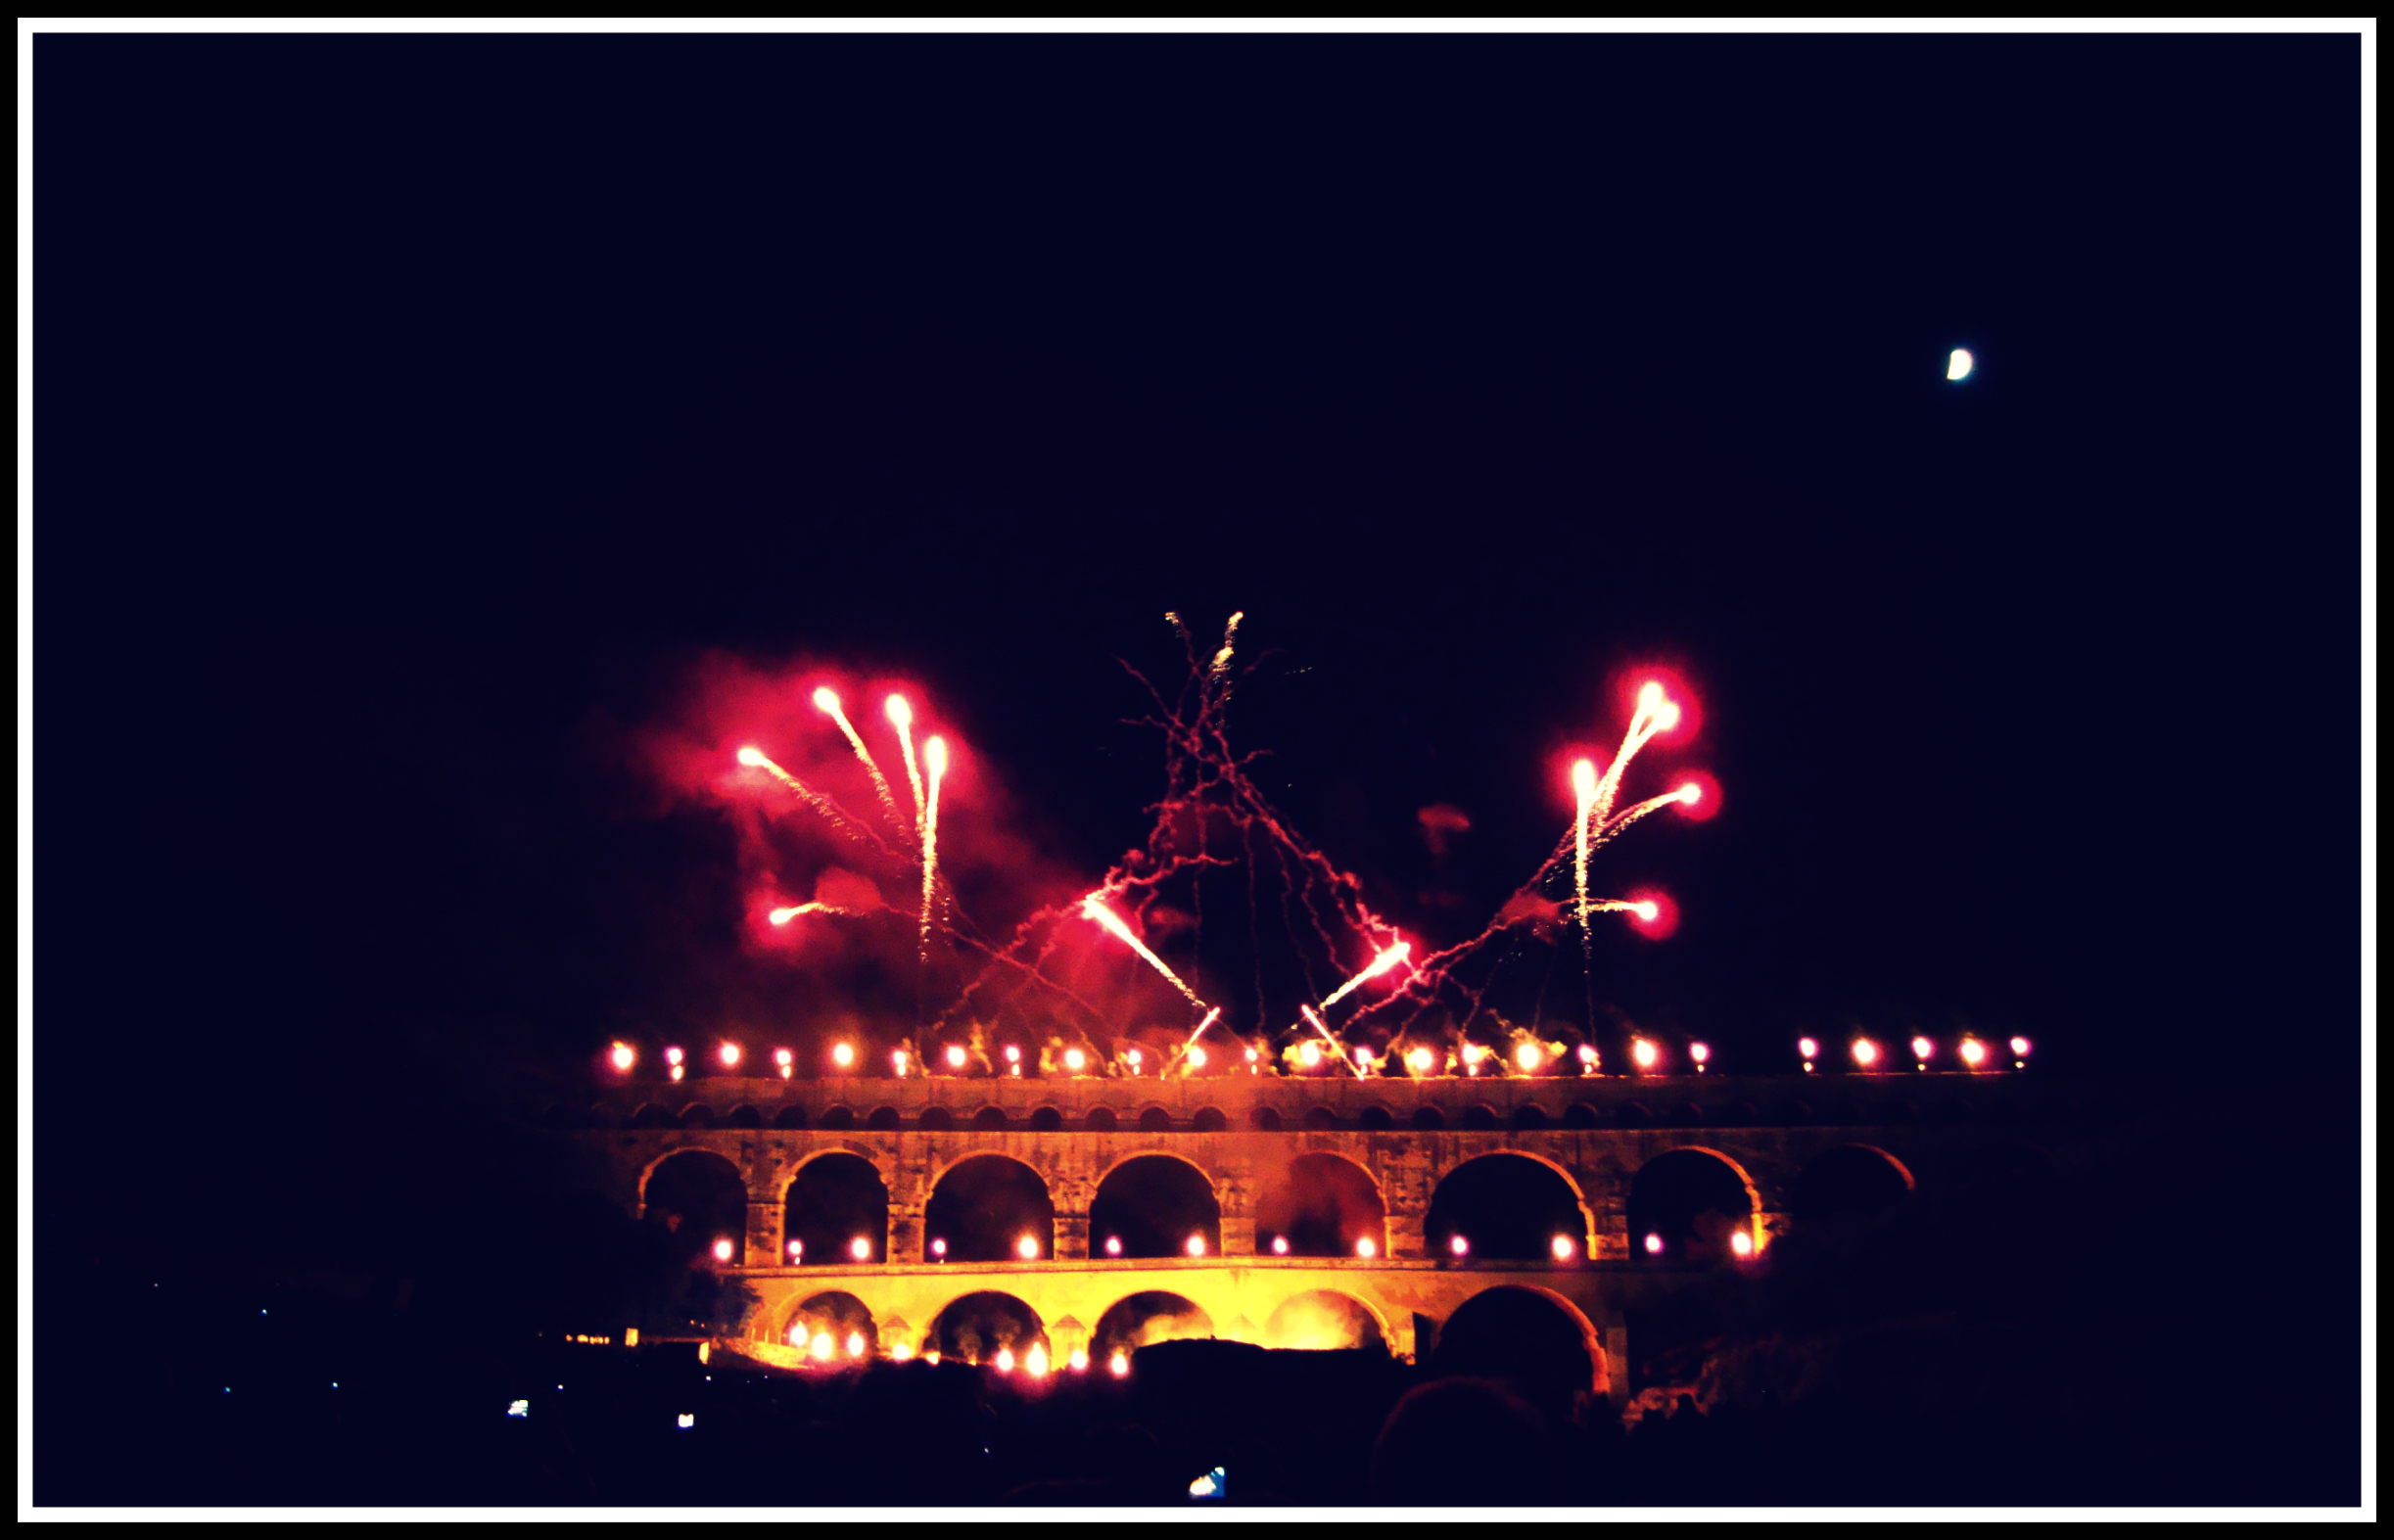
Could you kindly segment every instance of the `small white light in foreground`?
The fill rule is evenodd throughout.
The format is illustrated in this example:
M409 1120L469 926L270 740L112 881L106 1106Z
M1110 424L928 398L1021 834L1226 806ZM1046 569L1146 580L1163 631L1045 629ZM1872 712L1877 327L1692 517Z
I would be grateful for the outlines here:
M788 1253L794 1262L803 1257L803 1241L799 1239L791 1239L787 1245Z
M846 1043L841 1043L834 1046L832 1052L832 1058L837 1065L844 1068L851 1065L855 1058L855 1051L852 1046Z
M1968 1066L1975 1068L1983 1063L1987 1055L1986 1046L1977 1040L1965 1038L1960 1045L1958 1050L1961 1057Z
M669 1047L665 1051L664 1057L669 1065L680 1066L684 1062L684 1056L682 1050L677 1047Z
M1378 1248L1376 1241L1371 1237L1367 1237L1359 1239L1356 1245L1356 1256L1365 1259L1371 1259L1376 1257Z
M611 1046L609 1059L614 1068L619 1071L629 1071L636 1061L636 1051L628 1044L617 1042Z
M1063 1056L1064 1064L1069 1071L1077 1072L1083 1069L1086 1063L1086 1055L1079 1048L1067 1049Z
M1027 1374L1034 1377L1038 1377L1046 1376L1051 1366L1043 1345L1033 1343L1024 1360L1024 1367Z
M1204 1050L1200 1047L1194 1047L1189 1050L1187 1056L1187 1061L1192 1068L1202 1068L1206 1062L1206 1055Z
M1189 1486L1189 1493L1194 1498L1213 1498L1223 1489L1216 1471L1209 1471L1194 1479Z
M1593 1065L1597 1059L1597 1051L1592 1046L1583 1044L1578 1047L1575 1051L1578 1061L1584 1065Z
M1710 1050L1708 1045L1701 1042L1689 1044L1688 1053L1691 1059L1700 1066L1708 1064L1710 1056Z
M1117 1350L1110 1358L1108 1367L1111 1374L1117 1377L1127 1377L1130 1371L1130 1362L1127 1354Z
M1025 1260L1036 1260L1039 1254L1039 1246L1036 1237L1025 1235L1019 1238L1016 1248L1018 1255Z
M868 1261L871 1254L871 1245L868 1238L860 1236L851 1240L850 1253L856 1261Z
M845 1345L850 1357L862 1357L866 1348L866 1340L860 1332L850 1332Z
M1300 1063L1305 1067L1310 1068L1318 1066L1321 1058L1320 1048L1314 1043L1309 1041L1300 1045L1299 1055Z
M931 1244L932 1252L936 1258L944 1258L947 1253L947 1242L942 1238L934 1238Z
M1740 1258L1751 1257L1754 1248L1751 1237L1744 1230L1732 1233L1730 1240L1732 1250Z
M951 1069L960 1069L963 1067L967 1056L966 1051L962 1046L951 1046L946 1050L945 1055L946 1061Z
M768 762L765 755L752 746L744 746L737 751L735 758L744 767L757 768Z
M1119 1257L1122 1253L1122 1244L1118 1237L1108 1237L1104 1243L1104 1252L1111 1257Z
M1288 1255L1290 1250L1289 1240L1284 1237L1275 1236L1271 1242L1271 1249L1274 1255Z
M732 1258L734 1248L732 1242L727 1238L721 1238L713 1243L712 1251L716 1261L728 1264Z
M2010 1040L2010 1048L2016 1057L2024 1057L2029 1053L2031 1046L2029 1041L2023 1037L2015 1037Z
M785 1068L792 1066L794 1062L794 1055L791 1050L784 1048L775 1050L774 1058L776 1065Z
M1560 1236L1555 1237L1551 1244L1552 1253L1558 1261L1569 1261L1575 1253L1575 1244L1570 1237Z
M1947 378L1950 381L1958 381L1969 376L1974 366L1974 360L1970 350L1963 349L1953 349L1949 356Z
M1853 1057L1857 1064L1867 1067L1875 1063L1879 1056L1879 1050L1876 1044L1867 1039L1856 1039L1852 1048Z
M889 1356L895 1361L907 1361L913 1357L914 1349L911 1344L904 1341L900 1341L893 1344L889 1350Z
M1916 1060L1924 1062L1933 1055L1935 1046L1932 1041L1923 1037L1915 1037L1909 1045Z
M1430 1072L1434 1061L1432 1051L1426 1048L1417 1047L1409 1050L1406 1055L1406 1062L1409 1068L1417 1074Z
M1644 1248L1649 1255L1660 1255L1665 1248L1664 1238L1658 1234L1650 1233L1644 1238Z
M1659 1050L1651 1041L1640 1038L1632 1041L1632 1059L1640 1069L1651 1069L1655 1067L1660 1057Z
M1539 1049L1533 1044L1524 1043L1516 1050L1516 1059L1520 1068L1526 1071L1533 1071L1538 1067L1542 1056Z
M1468 1239L1458 1233L1450 1238L1450 1250L1452 1254L1459 1257L1467 1255L1469 1251Z
M833 1351L833 1341L827 1332L819 1332L811 1339L810 1350L813 1357L820 1361L829 1361Z
M1076 1348L1070 1355L1068 1361L1070 1369L1074 1372L1085 1372L1089 1362L1088 1354L1085 1350Z
M1008 1044L1004 1050L1004 1056L1009 1064L1019 1062L1021 1056L1019 1047Z
M508 1404L506 1416L515 1417L529 1417L529 1403L527 1399L515 1399Z
M1817 1057L1818 1048L1817 1041L1809 1037L1800 1038L1798 1047L1801 1054L1805 1059L1809 1060Z
M742 1050L738 1044L727 1041L719 1049L719 1060L728 1068L736 1066L740 1061Z
M688 1413L678 1414L677 1421L677 1427L682 1429L689 1429L694 1427L694 1414Z
M1128 1050L1125 1058L1135 1072L1142 1063L1142 1054L1140 1050L1135 1048Z
M1202 1234L1192 1234L1186 1243L1186 1251L1192 1257L1200 1257L1205 1254L1206 1246Z
M1010 1348L1001 1347L994 1361L994 1365L1000 1372L1010 1373L1014 1366L1014 1360Z

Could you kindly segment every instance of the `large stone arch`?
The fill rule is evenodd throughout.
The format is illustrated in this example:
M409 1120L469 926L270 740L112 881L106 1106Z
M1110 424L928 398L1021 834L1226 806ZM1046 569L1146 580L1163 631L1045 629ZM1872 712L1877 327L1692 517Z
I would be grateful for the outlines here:
M1587 1191L1576 1171L1554 1156L1541 1151L1510 1144L1464 1152L1456 1159L1432 1172L1429 1184L1429 1190L1433 1193L1438 1186L1457 1170L1475 1161L1501 1155L1521 1156L1550 1168L1565 1181L1584 1214L1593 1217Z
M1219 1201L1224 1186L1221 1175L1206 1168L1190 1149L1152 1138L1138 1147L1124 1150L1111 1156L1108 1163L1095 1173L1088 1189L1093 1194L1110 1175L1133 1160L1152 1156L1168 1158L1190 1166L1204 1180Z
M1034 1162L1011 1151L984 1148L971 1150L939 1165L922 1190L921 1207L923 1262L976 1260L989 1261L1054 1261L1056 1256L1059 1214L1056 1179ZM966 1166L987 1162L1012 1167L1027 1175L1032 1186L1020 1189L1018 1198L1034 1210L1045 1209L1045 1219L1024 1215L1009 1216L1003 1226L987 1208L975 1207L969 1198L949 1192L949 1186ZM1000 1233L1028 1235L1035 1244L1028 1253L1016 1250Z
M1008 1344L1021 1352L1033 1341L1048 1342L1050 1360L1055 1358L1054 1343L1047 1319L1033 1303L1011 1288L977 1287L962 1289L947 1299L928 1319L922 1329L928 1346L945 1354L954 1350L944 1339L944 1332L953 1326L951 1314L957 1307L979 1298L992 1297L1014 1304L1028 1317L1031 1329L1028 1334Z
M1294 1255L1326 1258L1354 1256L1356 1239L1367 1236L1372 1243L1371 1256L1389 1255L1391 1207L1384 1175L1373 1169L1373 1163L1348 1150L1300 1149L1255 1171L1253 1208L1254 1247L1258 1254L1292 1254L1274 1242L1295 1240ZM1362 1185L1356 1196L1377 1214L1343 1212L1349 1205L1334 1200L1327 1215L1319 1202L1306 1203L1298 1179L1298 1169L1309 1162L1353 1173ZM1338 1246L1308 1245L1303 1232L1319 1232L1328 1218L1340 1233Z
M1744 1256L1765 1243L1767 1229L1762 1191L1745 1163L1717 1146L1693 1143L1674 1143L1648 1154L1631 1173L1623 1197L1623 1213L1633 1259L1677 1254L1683 1237L1650 1231L1640 1219L1641 1206L1653 1202L1651 1187L1643 1196L1639 1190L1648 1174L1659 1164L1679 1155L1702 1155L1729 1171L1747 1205L1743 1221L1732 1221L1729 1235L1706 1237L1702 1233L1685 1242L1692 1249L1686 1254L1692 1258L1706 1254L1727 1257L1732 1246L1744 1248L1734 1254Z
M873 1166L890 1193L893 1210L898 1202L898 1162L890 1150L876 1147L859 1141L842 1141L809 1148L778 1167L773 1182L772 1198L786 1204L789 1190L806 1167L821 1159L835 1155L852 1155L866 1160Z
M1556 1158L1536 1150L1507 1144L1473 1151L1435 1171L1429 1184L1419 1224L1423 1244L1433 1244L1432 1233L1439 1228L1432 1222L1437 1216L1450 1182L1467 1168L1508 1158L1520 1158L1544 1169L1560 1179L1576 1214L1577 1243L1581 1258L1597 1254L1603 1243L1604 1230L1578 1174Z
M710 1144L685 1143L664 1148L640 1167L634 1187L636 1211L644 1213L647 1205L649 1185L657 1170L668 1161L681 1155L694 1154L710 1156L723 1161L738 1176L744 1190L748 1185L748 1174L734 1157Z
M1369 1297L1369 1290L1358 1286L1332 1286L1323 1283L1309 1287L1291 1289L1275 1303L1258 1325L1259 1330L1268 1338L1274 1333L1274 1321L1286 1321L1286 1312L1312 1296L1331 1296L1350 1302L1358 1307L1370 1318L1381 1344L1394 1350L1397 1340L1391 1327L1391 1313L1385 1302Z
M1578 1334L1579 1344L1589 1360L1590 1380L1584 1385L1574 1383L1568 1388L1601 1397L1616 1388L1612 1383L1614 1366L1610 1363L1600 1330L1579 1304L1564 1293L1526 1278L1511 1279L1477 1289L1447 1312L1446 1323L1449 1327L1479 1302L1499 1294L1523 1294L1557 1308ZM1500 1365L1474 1361L1458 1362L1456 1348L1468 1356L1470 1349L1465 1342L1442 1340L1433 1361L1439 1373L1485 1373L1499 1369ZM1521 1360L1512 1360L1518 1369Z
M942 1182L960 1166L972 1160L990 1157L1003 1158L1029 1169L1047 1189L1052 1201L1070 1181L1057 1157L1045 1147L981 1147L944 1141L921 1169L921 1198L926 1202Z
M1197 1162L1171 1151L1134 1154L1111 1164L1087 1197L1088 1244L1092 1255L1116 1256L1111 1246L1117 1237L1126 1248L1120 1254L1131 1259L1223 1254L1223 1190ZM1145 1192L1135 1191L1129 1175L1142 1166L1153 1167L1144 1179Z

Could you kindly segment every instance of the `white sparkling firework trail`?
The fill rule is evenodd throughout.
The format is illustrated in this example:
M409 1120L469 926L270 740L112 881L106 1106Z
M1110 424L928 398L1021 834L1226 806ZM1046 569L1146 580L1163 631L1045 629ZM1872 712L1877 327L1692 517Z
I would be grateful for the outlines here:
M1205 1003L1131 931L1128 925L1103 905L1099 896L1091 895L1083 901L1081 908L1084 914L1109 930L1134 950L1193 1003L1201 1009L1207 1008Z
M832 718L868 772L879 800L891 823L903 834L911 832L895 802L891 788L864 740L845 714L837 695L826 686L814 692L814 704Z
M1334 1058L1347 1068L1360 1080L1365 1076L1360 1066L1350 1062L1345 1050L1336 1037L1332 1035L1320 1016L1311 1004L1301 1004L1300 1009L1306 1019L1329 1045Z
M916 824L918 829L925 808L925 791L911 734L912 710L903 696L893 694L886 702L884 711L899 733L905 766L914 801Z
M1226 672L1233 658L1236 631L1244 612L1235 612L1230 616L1226 629L1224 643L1213 659L1210 668L1210 674L1217 679Z
M1668 730L1679 723L1680 709L1666 697L1660 683L1649 681L1640 688L1630 725L1619 749L1597 787L1592 812L1593 822L1601 826L1607 821L1621 776L1640 749L1658 732Z
M1575 886L1577 912L1584 939L1589 909L1587 878L1591 815L1597 791L1594 768L1591 762L1583 760L1574 764L1573 773L1576 804L1575 838Z
M799 905L777 908L770 911L768 917L770 922L777 926L786 924L796 916L809 913L822 913L855 917L863 911L838 907L819 902L809 902Z
M1171 1063L1177 1063L1195 1047L1203 1034L1221 1016L1222 1006L1211 1007L1181 1048L1174 1055Z
M935 903L937 860L936 845L939 790L947 765L947 753L943 738L933 736L926 740L925 751L928 772L928 790L922 826L922 863L923 874L919 947L921 957L927 965L930 931Z
M1402 963L1410 956L1410 943L1400 941L1393 946L1380 953L1366 968L1342 984L1321 1003L1320 1008L1325 1011L1364 983Z
M811 788L760 751L752 747L742 747L735 756L741 765L764 770L845 835L864 843L879 846L880 842L867 830L854 822L833 803Z

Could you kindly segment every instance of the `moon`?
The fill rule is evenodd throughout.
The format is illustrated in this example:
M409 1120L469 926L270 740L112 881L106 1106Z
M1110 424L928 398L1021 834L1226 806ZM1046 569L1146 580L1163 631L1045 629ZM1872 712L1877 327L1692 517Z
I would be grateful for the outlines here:
M1957 348L1952 350L1949 356L1947 377L1948 381L1960 381L1971 373L1975 361L1969 350Z

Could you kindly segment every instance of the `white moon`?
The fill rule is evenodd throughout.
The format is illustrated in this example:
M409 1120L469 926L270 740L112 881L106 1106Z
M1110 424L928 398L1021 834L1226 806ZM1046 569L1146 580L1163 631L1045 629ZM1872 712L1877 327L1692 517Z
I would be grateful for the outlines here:
M1955 349L1950 353L1947 378L1950 381L1957 381L1966 377L1971 373L1974 362L1972 355L1966 349Z

